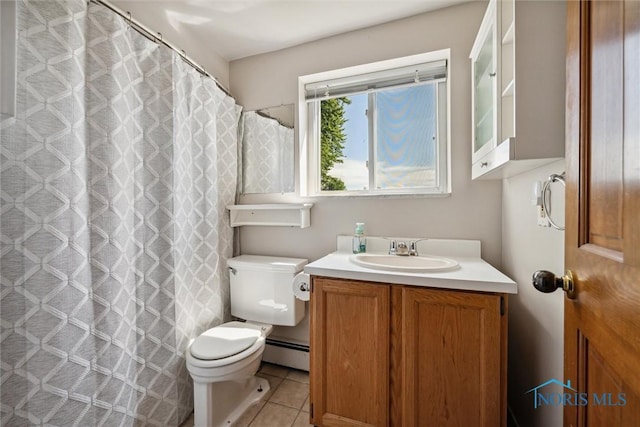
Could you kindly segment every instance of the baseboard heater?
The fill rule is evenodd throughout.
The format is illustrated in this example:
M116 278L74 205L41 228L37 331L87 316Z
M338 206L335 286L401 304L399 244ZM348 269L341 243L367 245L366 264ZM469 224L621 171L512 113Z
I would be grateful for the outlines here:
M308 371L309 369L309 346L303 344L293 343L276 339L271 339L267 338L266 343L265 350L263 354L263 361L301 370Z
M266 344L278 347L295 350L300 351L309 352L309 347L308 345L304 345L293 343L266 338Z

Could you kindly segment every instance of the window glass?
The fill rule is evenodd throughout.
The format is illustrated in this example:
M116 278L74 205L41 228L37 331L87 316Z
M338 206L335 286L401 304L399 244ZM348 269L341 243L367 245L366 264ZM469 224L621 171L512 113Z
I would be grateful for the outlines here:
M375 172L375 185L377 189L423 187L437 187L436 139L437 121L435 84L427 84L419 86L382 91L375 94L376 104L376 128L375 151L376 155Z
M321 130L323 147L321 151L321 164L330 164L327 173L321 176L322 191L338 191L343 190L356 191L369 189L369 172L368 168L369 156L369 127L367 113L368 98L367 94L360 94L351 96L331 99L322 101ZM335 151L336 156L334 161L327 156L330 151L326 145L333 144L335 148L338 144L330 138L336 127L338 114L344 119L343 126L344 138L341 145ZM335 104L339 104L336 108L341 109L339 114L334 110Z

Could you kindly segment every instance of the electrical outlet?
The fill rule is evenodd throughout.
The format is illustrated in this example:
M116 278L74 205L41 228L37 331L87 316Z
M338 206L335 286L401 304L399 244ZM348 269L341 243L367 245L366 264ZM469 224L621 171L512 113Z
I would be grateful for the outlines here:
M550 224L548 219L543 210L542 206L539 206L538 209L537 221L537 225L541 227L550 227Z

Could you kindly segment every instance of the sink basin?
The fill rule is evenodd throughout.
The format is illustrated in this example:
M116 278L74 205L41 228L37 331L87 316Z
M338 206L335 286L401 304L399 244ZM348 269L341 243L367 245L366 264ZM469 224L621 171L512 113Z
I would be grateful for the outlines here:
M373 269L408 272L434 272L456 270L459 266L457 261L447 258L431 256L403 256L380 254L371 254L363 253L361 254L355 254L350 257L351 262L361 266Z

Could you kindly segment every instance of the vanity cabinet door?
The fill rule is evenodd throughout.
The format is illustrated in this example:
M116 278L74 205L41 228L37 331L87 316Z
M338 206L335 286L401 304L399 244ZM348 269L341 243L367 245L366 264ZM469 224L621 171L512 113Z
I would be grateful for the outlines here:
M310 340L311 354L310 366L311 388L311 423L320 426L387 426L389 418L389 363L390 285L314 277L312 281Z
M402 426L506 426L506 315L502 315L506 302L501 295L409 287L402 287L401 351L402 403L401 402Z

